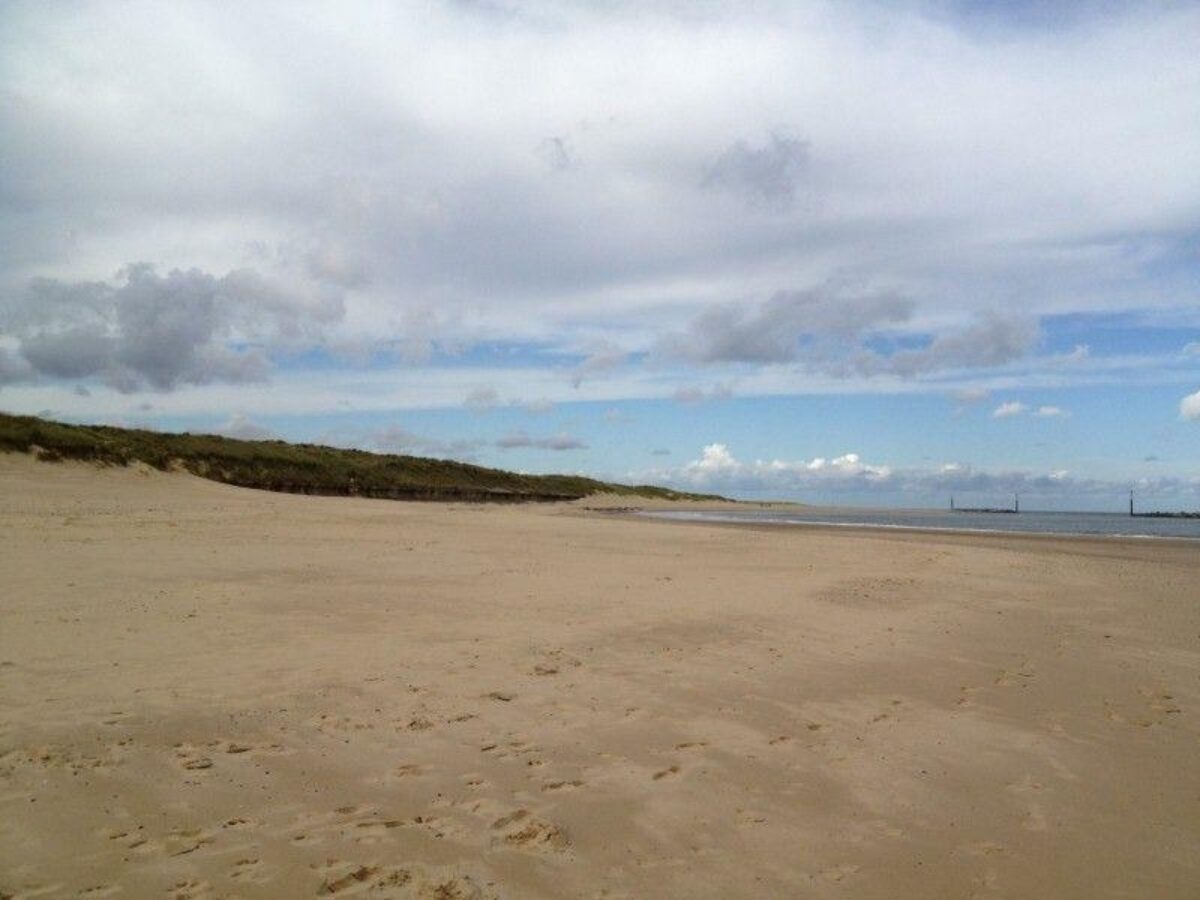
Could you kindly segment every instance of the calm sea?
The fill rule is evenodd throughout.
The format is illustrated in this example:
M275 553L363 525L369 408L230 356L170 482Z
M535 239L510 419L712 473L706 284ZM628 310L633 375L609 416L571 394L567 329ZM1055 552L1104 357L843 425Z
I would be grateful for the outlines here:
M813 510L693 511L646 511L643 515L674 520L759 523L786 525L818 524L823 525L991 532L1186 538L1200 540L1200 519L1144 518L1112 513L1051 512L1023 511L1017 514L997 514L922 510L844 509Z

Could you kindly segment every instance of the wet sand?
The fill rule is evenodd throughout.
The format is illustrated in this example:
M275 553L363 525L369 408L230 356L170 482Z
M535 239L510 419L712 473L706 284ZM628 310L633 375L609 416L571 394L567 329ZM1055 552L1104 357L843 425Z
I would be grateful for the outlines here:
M0 897L278 898L1197 897L1200 865L1200 548L1182 543L682 525L583 509L619 501L528 507L441 505L279 495L228 488L188 476L0 458Z

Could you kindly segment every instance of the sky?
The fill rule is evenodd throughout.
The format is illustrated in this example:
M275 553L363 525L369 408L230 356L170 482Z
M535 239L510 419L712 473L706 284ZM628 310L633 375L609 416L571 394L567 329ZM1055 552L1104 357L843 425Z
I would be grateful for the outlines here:
M1200 508L1200 4L933 0L570 2L20 3L0 1L0 410L72 421L289 439L441 457L528 472L569 472L757 498L910 506L1001 502L1019 490L1026 508L1121 510L1132 487L1150 507Z

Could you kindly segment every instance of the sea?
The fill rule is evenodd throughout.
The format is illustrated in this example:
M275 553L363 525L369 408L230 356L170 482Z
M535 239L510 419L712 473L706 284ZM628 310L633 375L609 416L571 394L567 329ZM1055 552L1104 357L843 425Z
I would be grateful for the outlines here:
M835 508L806 509L792 508L787 510L703 511L644 511L641 515L662 519L709 522L729 522L778 525L813 525L946 531L1062 535L1089 535L1200 540L1200 519L1136 517L1118 513L1021 511L1013 514L934 510Z

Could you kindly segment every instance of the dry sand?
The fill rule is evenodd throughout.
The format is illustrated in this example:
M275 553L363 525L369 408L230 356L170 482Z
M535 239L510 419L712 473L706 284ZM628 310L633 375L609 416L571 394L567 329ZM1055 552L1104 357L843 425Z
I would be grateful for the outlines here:
M1200 549L1177 543L773 530L637 521L569 506L488 508L276 495L238 490L179 475L47 464L0 455L0 897L308 898L493 897L1197 898L1200 888Z

